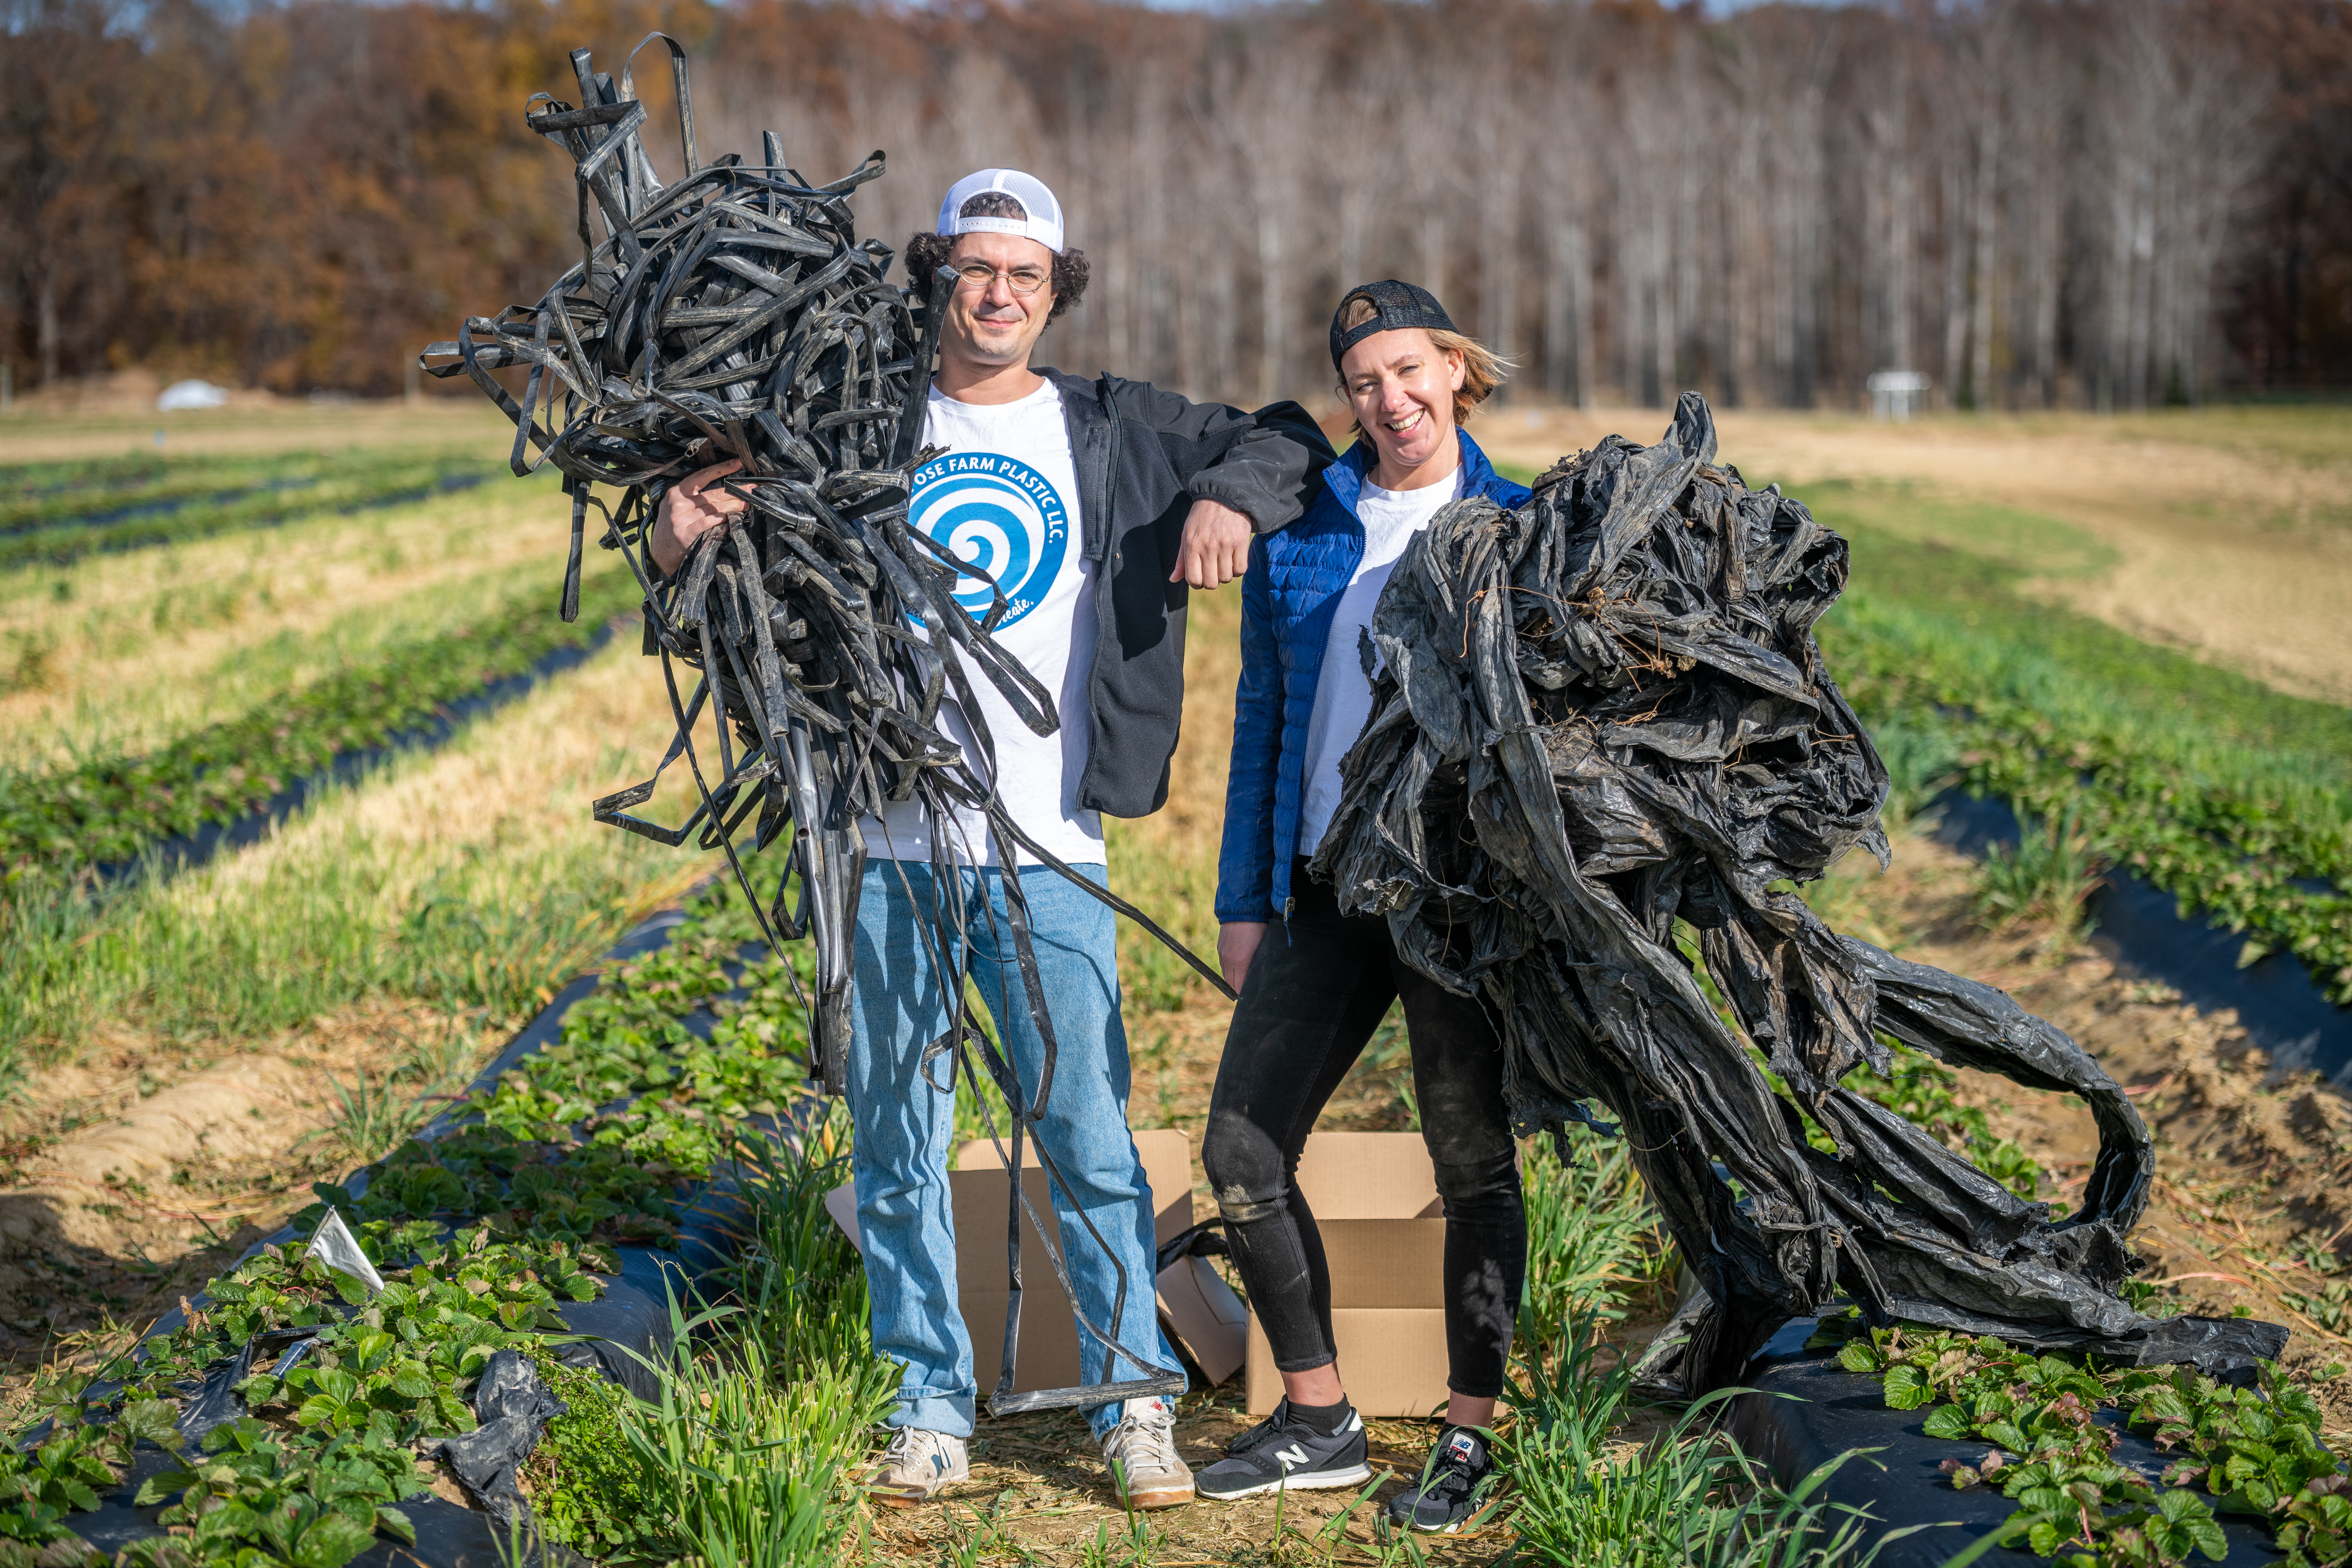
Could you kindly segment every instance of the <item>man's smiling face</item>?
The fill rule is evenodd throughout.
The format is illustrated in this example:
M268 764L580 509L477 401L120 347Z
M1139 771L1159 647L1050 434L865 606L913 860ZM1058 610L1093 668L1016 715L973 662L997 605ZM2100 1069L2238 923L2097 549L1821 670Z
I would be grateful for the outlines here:
M960 270L991 268L994 273L979 285L968 278L954 289L943 324L942 350L973 366L993 369L1026 365L1032 349L1046 325L1055 300L1052 278L1054 252L1042 243L1021 236L993 233L972 233L958 237L946 265ZM1018 286L1034 286L1034 291L1024 294Z

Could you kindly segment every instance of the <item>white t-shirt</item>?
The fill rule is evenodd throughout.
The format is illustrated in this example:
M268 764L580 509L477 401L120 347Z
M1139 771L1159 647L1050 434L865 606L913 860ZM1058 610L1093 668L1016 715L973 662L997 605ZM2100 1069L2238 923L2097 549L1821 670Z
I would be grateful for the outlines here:
M994 746L1000 797L1016 824L1066 863L1104 861L1100 813L1075 808L1075 798L1089 750L1088 679L1097 640L1092 592L1094 567L1084 560L1076 478L1059 388L1051 381L1011 405L964 404L930 390L923 441L949 450L915 470L908 525L992 575L1012 606L994 632L995 640L1054 696L1061 723L1055 735L1037 737L969 658L963 667ZM906 860L929 859L931 826L927 809L909 801L862 824L871 854ZM996 863L982 816L959 810L955 855L967 863ZM951 688L940 709L940 728L984 775L985 763ZM978 621L992 603L987 582L965 576L955 584L955 597ZM1015 850L1021 863L1036 863L1026 848Z
M1308 731L1303 781L1304 794L1297 853L1314 854L1341 800L1340 763L1370 718L1372 696L1359 649L1381 595L1408 543L1438 510L1459 497L1463 470L1459 466L1452 476L1436 483L1406 491L1389 491L1365 480L1355 511L1365 531L1365 552L1348 586L1343 589L1329 629Z

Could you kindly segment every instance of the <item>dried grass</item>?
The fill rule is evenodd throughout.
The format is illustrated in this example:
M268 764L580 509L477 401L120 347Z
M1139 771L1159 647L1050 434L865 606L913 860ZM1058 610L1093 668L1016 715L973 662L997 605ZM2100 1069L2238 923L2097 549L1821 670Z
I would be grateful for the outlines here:
M16 769L58 764L92 751L133 752L247 710L275 693L318 678L383 644L456 627L546 574L559 500L542 485L503 487L491 485L364 517L325 516L279 529L227 535L167 549L97 557L70 569L0 576L0 613L8 624L4 652L39 649L42 674L32 685L0 695L0 746Z
M319 404L255 393L237 393L229 407L161 415L153 410L153 380L135 382L127 377L117 388L89 388L87 397L23 398L0 430L0 464L102 458L151 448L161 431L166 454L239 455L339 449L349 447L468 445L481 452L504 451L512 431L499 413L476 395L426 396L413 404L392 400L352 400Z
M548 994L636 918L709 872L710 858L662 849L593 823L586 801L622 784L639 757L658 750L669 726L667 700L626 637L576 670L559 677L437 752L395 757L356 787L334 791L254 847L159 888L142 888L45 931L0 959L0 1025L51 1061L74 1055L101 1019L126 1018L133 1027L236 1040L253 1038L373 994L416 995L454 1006L470 999L503 1014ZM656 811L682 816L680 785L656 801Z

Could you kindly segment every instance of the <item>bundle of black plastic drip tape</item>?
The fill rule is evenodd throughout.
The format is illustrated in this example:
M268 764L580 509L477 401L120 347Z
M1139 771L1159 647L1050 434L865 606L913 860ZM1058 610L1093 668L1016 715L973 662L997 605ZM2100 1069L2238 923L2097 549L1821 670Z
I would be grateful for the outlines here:
M1044 1056L1029 1094L969 1012L961 973L935 963L943 1005L960 1023L934 1052L979 1053L1014 1112L1011 1169L1017 1195L1023 1128L1043 1118L1058 1054L1018 884L1019 848L1155 934L1222 990L1221 978L1140 912L1054 858L1015 824L996 797L992 744L971 683L983 678L1037 735L1058 729L1053 696L992 637L1011 605L985 572L908 528L907 507L942 310L957 275L940 268L919 311L886 281L892 250L856 237L848 194L885 171L879 152L844 180L814 186L788 166L772 133L758 167L731 155L698 163L687 59L677 42L654 33L671 52L685 174L662 184L637 134L646 117L625 68L617 84L572 53L583 108L550 100L525 119L576 161L583 258L535 304L474 320L422 356L436 377L467 374L516 423L511 465L519 475L554 464L572 504L562 616L574 616L589 510L600 514L602 545L622 552L645 589L646 652L661 656L677 734L651 779L594 803L597 819L667 844L724 848L772 942L814 935L816 988L809 1025L819 1075L839 1093L849 1036L853 931L866 853L858 825L890 802L919 802L938 825L961 806L985 819L995 862L1008 868L1008 926ZM664 578L648 548L664 497L687 476L731 458L742 468L721 482L750 507L695 544L674 577ZM995 1408L1108 1401L1181 1388L1165 1373L1091 1389L1012 1396L1011 1329ZM754 812L752 852L789 836L793 872L765 910L751 890L734 837ZM676 828L631 816L683 755L699 803ZM982 856L953 831L933 831L935 870L943 879ZM937 955L962 946L943 908L918 910ZM960 577L990 584L994 605L977 623L953 596ZM958 703L982 755L972 758L940 727L942 702ZM694 735L708 709L717 767L709 778ZM520 402L490 373L528 366Z
M2283 1348L2284 1330L2252 1321L2142 1318L2116 1292L2136 1264L2126 1245L2152 1181L2152 1141L2121 1090L2074 1041L1998 991L1833 934L1792 890L1858 843L1886 859L1877 816L1887 774L1821 659L1811 629L1844 586L1847 548L1794 501L1714 465L1715 430L1704 401L1687 393L1664 439L1646 448L1615 436L1549 471L1517 511L1468 500L1442 510L1397 566L1376 612L1374 715L1343 764L1343 803L1313 863L1349 910L1385 915L1407 960L1450 988L1484 995L1507 1043L1507 1089L1521 1128L1561 1131L1596 1100L1612 1113L1704 1295L1687 1302L1644 1371L1654 1384L1694 1394L1729 1384L1776 1327L1847 1293L1874 1321L1913 1321L2017 1342L2239 1373ZM2083 1097L2097 1118L2102 1148L2076 1213L2057 1222L1902 1118L1840 1083L1852 1068L1889 1067L1886 1035L1943 1060ZM1780 1095L1677 948L1676 921L1694 929L1706 971L1787 1092ZM1835 1141L1834 1154L1810 1146L1805 1116Z

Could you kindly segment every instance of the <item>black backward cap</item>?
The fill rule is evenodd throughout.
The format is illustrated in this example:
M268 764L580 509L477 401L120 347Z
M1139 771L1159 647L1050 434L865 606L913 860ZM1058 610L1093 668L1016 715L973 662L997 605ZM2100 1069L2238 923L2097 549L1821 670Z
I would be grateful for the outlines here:
M1451 331L1456 330L1449 315L1433 294L1418 286L1395 279L1384 279L1356 287L1344 296L1332 319L1329 333L1331 357L1336 372L1347 350L1364 338L1383 331L1413 328ZM1350 330L1342 326L1349 306L1360 299L1372 303L1377 315Z

